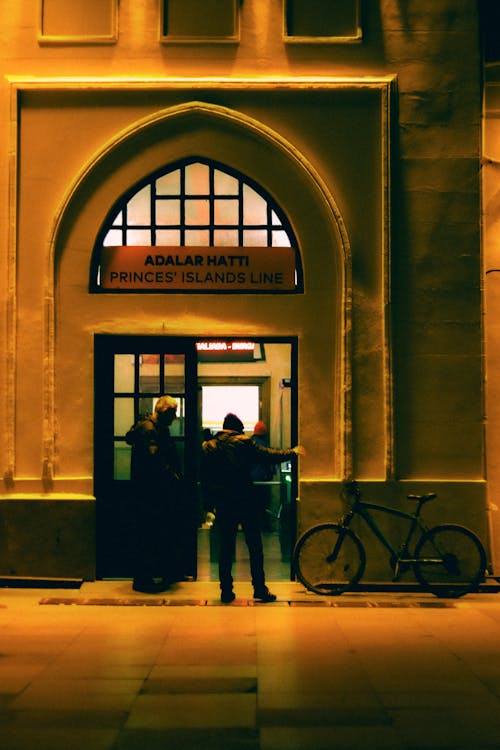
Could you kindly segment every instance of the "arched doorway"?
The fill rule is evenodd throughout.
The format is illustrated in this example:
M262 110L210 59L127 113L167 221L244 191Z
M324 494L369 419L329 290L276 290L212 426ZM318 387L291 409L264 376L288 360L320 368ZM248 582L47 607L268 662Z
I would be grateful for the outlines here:
M94 395L95 336L170 337L186 340L201 340L210 337L270 340L277 337L298 343L296 369L307 375L298 382L296 424L300 423L300 390L307 396L308 420L302 421L304 433L319 419L328 437L309 460L313 471L329 476L342 476L348 456L348 433L342 426L349 407L347 340L345 333L346 298L344 262L348 247L340 216L320 178L301 156L276 134L247 117L214 105L195 103L156 113L140 122L108 144L81 177L64 208L56 231L54 248L55 278L53 347L47 360L58 372L58 384L49 413L57 413L59 466L71 463L73 471L94 474L95 426L101 403ZM245 212L245 194L259 208L265 204L265 222L245 224L245 216L235 228L240 236L248 231L266 238L260 249L293 250L294 282L284 295L259 289L255 295L246 290L212 290L211 296L178 289L167 295L156 289L153 295L138 289L104 291L98 284L99 263L96 251L91 259L90 247L103 247L109 232L120 232L120 246L126 247L128 231L151 231L151 226L129 220L129 200L136 211L135 197L153 180L168 182L176 171L182 183L182 170L201 166L226 186L223 193L174 194L170 185L159 201L177 203L176 212L186 200L209 200L209 223L180 227L163 220L156 228L164 232L208 232L208 247L215 247L217 232L235 232L234 224L216 222L215 202L219 198ZM75 377L72 362L78 363L82 388L68 401L66 385ZM183 244L180 236L178 247L190 252L201 245ZM157 187L147 197L152 212L152 195L158 198ZM321 403L309 396L322 391ZM75 405L82 419L73 420ZM237 183L239 196L231 194Z
M159 168L126 190L109 210L96 239L90 267L90 292L95 294L138 293L301 293L304 285L299 247L289 220L282 208L254 180L218 162L199 157L191 157ZM164 336L95 336L95 456L94 467L97 521L97 574L101 577L131 577L134 543L134 502L130 482L130 450L124 438L131 425L154 409L154 400L167 393L179 399L181 416L174 424L174 434L184 471L181 521L176 535L185 551L185 575L194 578L198 576L196 537L204 544L203 523L203 499L197 473L197 462L204 417L203 398L200 411L199 394L216 376L202 373L199 380L197 349L191 338ZM286 475L278 473L278 480L256 485L256 495L269 501L261 522L268 547L279 547L279 559L289 565L273 565L275 574L290 576L290 547L295 537L295 501L288 497L283 507L281 501L285 494L296 495L296 467ZM228 394L243 377L233 372L235 355L250 352L246 377L250 383L254 378L259 395L254 424L273 408L276 395L264 398L254 371L254 352L245 348L245 342L207 342L213 356L206 362L207 350L200 350L205 369L214 364L214 354L228 367L219 379ZM263 379L291 380L291 358L282 373L270 370ZM298 433L288 414L287 434ZM264 352L264 342L249 342ZM210 543L210 563L214 563L214 549ZM232 407L240 414L241 403Z

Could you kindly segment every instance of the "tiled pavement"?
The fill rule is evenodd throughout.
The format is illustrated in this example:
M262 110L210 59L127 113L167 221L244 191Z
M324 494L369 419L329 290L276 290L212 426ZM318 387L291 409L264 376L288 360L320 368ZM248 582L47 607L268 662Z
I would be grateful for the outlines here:
M254 605L248 583L238 585L239 599L231 606L219 605L217 583L187 583L161 596L135 595L127 581L86 583L77 591L0 588L0 746L1 750L278 750L500 750L500 594L475 594L456 601L415 594L355 593L324 601L306 592L296 583L273 584L279 599L275 604Z

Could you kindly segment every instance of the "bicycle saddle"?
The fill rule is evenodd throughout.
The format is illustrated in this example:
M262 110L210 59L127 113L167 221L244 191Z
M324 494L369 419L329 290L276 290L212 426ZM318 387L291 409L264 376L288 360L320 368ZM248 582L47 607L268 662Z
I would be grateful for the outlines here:
M433 492L434 493L429 493L422 495L409 494L407 497L410 500L418 501L422 503L422 504L428 501L432 500L436 498L437 494Z

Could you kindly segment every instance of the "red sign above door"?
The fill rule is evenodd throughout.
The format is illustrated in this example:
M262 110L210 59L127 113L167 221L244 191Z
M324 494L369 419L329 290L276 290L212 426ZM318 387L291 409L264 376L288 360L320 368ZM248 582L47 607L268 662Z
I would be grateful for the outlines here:
M295 249L288 247L209 247L113 246L102 248L100 272L100 287L105 290L154 291L243 291L292 291L295 287Z

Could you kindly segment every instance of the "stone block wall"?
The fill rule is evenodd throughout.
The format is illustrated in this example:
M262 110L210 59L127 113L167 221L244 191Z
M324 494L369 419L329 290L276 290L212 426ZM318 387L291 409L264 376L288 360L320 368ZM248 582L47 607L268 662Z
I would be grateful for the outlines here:
M34 513L32 519L47 519L46 533L55 542L58 533L46 488L55 468L47 457L47 413L42 407L42 389L56 388L57 373L44 377L39 344L47 329L47 300L33 278L31 298L18 298L19 275L34 267L49 274L43 263L53 225L32 237L28 231L18 236L19 208L25 211L17 127L22 128L22 111L31 93L52 81L54 90L45 102L55 109L63 105L56 88L63 85L77 113L79 92L98 80L116 87L113 109L102 131L82 134L102 145L122 127L122 114L131 103L123 81L165 81L178 86L207 77L252 87L264 80L279 89L281 82L390 80L394 89L390 107L389 172L381 177L390 200L389 225L390 255L385 272L386 369L384 373L389 411L385 470L369 476L369 438L354 442L353 468L363 467L365 481L397 482L400 496L408 483L426 490L432 482L450 483L454 493L445 491L446 511L477 527L494 548L496 539L488 539L485 493L484 386L481 269L481 207L479 173L481 149L481 62L478 28L478 4L473 0L372 0L360 2L361 39L350 43L287 42L283 36L283 0L244 0L239 7L239 39L231 44L162 42L158 0L121 0L117 5L117 37L104 42L63 43L40 39L40 0L10 1L0 32L0 331L0 400L6 437L0 446L0 469L4 479L2 502L33 502L48 512ZM373 345L364 321L353 316L354 361L365 364L362 377L353 380L357 424L362 435L363 406L370 390L369 364ZM49 179L54 163L39 186L41 205L31 207L34 220L63 202L68 185ZM89 541L87 561L67 547L58 564L61 569L88 573L94 546ZM73 482L88 488L83 517L92 501L92 475L76 470L56 479L71 492ZM328 188L335 194L335 177L322 162L322 144L313 144L319 174L328 174ZM10 533L23 539L25 514L10 515ZM353 251L362 240L363 226L348 225ZM352 267L360 297L363 293L363 267ZM305 459L301 470L307 483L314 481L317 469L309 473ZM317 517L329 512L327 498L313 512ZM279 118L269 105L269 122L279 130ZM72 153L75 174L82 167L80 153ZM30 143L30 158L36 159L43 150ZM28 570L20 561L9 561L9 569ZM344 195L337 195L340 207L349 215ZM10 547L24 557L26 548L20 543ZM91 452L81 465L92 466ZM357 154L358 163L373 154ZM151 107L160 98L151 92ZM360 179L353 165L352 182ZM343 477L329 476L333 484ZM73 451L78 461L80 445ZM60 133L62 151L66 141Z

